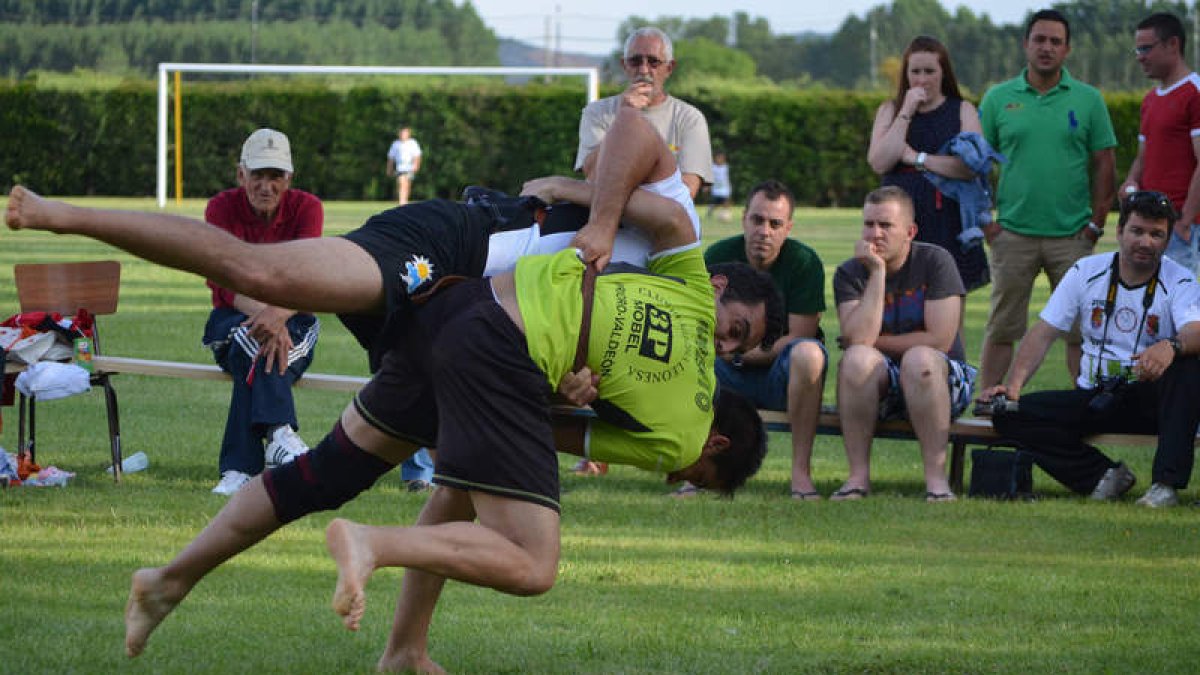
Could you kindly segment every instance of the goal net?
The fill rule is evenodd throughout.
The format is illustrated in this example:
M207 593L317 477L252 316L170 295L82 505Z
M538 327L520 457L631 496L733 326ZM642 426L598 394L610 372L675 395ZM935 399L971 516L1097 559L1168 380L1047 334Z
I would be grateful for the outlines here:
M180 112L180 78L182 73L192 73L330 75L404 75L535 76L562 76L583 78L588 102L597 100L599 90L599 71L595 68L538 67L430 67L342 66L247 64L165 63L160 63L158 70L157 175L156 184L157 205L161 208L166 207L167 191L168 74L175 73L176 120L175 131L177 199L181 192L181 169L182 143L178 120Z

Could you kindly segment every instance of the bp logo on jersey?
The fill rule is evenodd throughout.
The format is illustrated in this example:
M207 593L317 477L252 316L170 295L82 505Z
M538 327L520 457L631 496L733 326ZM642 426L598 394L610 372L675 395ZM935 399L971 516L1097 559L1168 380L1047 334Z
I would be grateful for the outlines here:
M643 303L634 309L631 338L639 340L637 347L638 355L665 363L670 361L673 340L672 327L672 317L668 312L650 303Z

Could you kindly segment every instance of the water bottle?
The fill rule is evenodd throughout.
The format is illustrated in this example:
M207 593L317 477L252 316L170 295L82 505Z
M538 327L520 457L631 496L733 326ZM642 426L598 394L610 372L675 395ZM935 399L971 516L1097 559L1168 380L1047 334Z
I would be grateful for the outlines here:
M123 459L121 463L122 473L135 473L146 469L149 465L149 461L147 455L143 452L139 452ZM114 471L111 466L105 470L110 474Z

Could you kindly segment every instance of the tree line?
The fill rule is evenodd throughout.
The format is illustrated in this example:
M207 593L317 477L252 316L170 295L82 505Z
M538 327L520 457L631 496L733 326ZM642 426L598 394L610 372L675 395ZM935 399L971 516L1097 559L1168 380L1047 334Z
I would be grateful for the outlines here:
M319 21L346 21L359 25L377 23L393 28L403 25L411 25L422 29L434 27L447 20L465 20L472 16L479 19L469 2L460 7L452 0L263 0L259 2L252 0L0 0L0 19L38 24L68 24L80 26L138 21L181 22L250 20L256 10L261 21L293 21L308 19Z
M303 0L262 2L257 20L252 21L251 0L182 0L178 2L115 0L0 0L0 76L19 78L34 70L65 72L82 69L148 76L154 73L160 61L366 65L498 65L498 40L467 2L460 7L450 0Z
M468 2L450 0L73 0L0 0L0 76L19 78L34 70L70 72L78 68L148 77L162 61L243 62L314 64L497 65L499 41ZM613 38L617 49L631 29L646 25L662 26L676 41L676 86L688 87L747 82L792 88L816 87L880 91L889 89L900 67L899 56L913 36L927 33L942 40L950 51L959 81L975 99L991 85L1014 76L1026 64L1021 44L1025 23L997 25L989 16L960 7L951 14L936 0L895 0L847 18L833 34L778 35L766 19L745 13L703 18L629 16ZM1127 0L1077 0L1050 5L1067 15L1072 27L1072 52L1066 64L1074 76L1108 91L1141 91L1149 85L1130 51L1135 24L1153 11L1170 11L1187 20L1191 17L1186 2ZM606 76L614 83L622 79L613 58L606 61Z
M773 32L767 20L744 13L700 19L630 17L617 29L618 40L638 26L660 25L675 41L682 76L693 78L683 57L699 51L704 62L719 62L727 71L712 74L733 79L757 78L780 84L866 90L890 88L899 69L899 58L912 37L924 34L939 38L949 49L958 80L977 98L992 84L1014 77L1026 63L1021 44L1026 23L996 25L986 13L979 15L961 6L952 15L936 0L896 0L889 4L879 4L861 16L850 15L832 35L780 35ZM1047 5L1062 12L1070 21L1072 51L1066 65L1075 77L1108 91L1144 91L1149 84L1131 52L1136 23L1155 11L1173 12L1191 26L1187 3L1133 0L1078 0ZM736 59L736 54L749 55L752 71ZM1188 53L1197 36L1189 34ZM872 64L872 32L876 59Z

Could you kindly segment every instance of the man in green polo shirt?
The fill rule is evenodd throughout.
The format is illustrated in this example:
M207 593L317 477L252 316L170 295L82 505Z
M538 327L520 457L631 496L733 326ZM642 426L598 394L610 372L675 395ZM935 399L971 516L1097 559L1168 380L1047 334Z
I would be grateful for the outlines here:
M984 231L992 250L992 285L991 306L981 358L979 391L1001 383L1013 358L1013 344L1025 333L1032 284L1043 269L1053 287L1077 259L1090 253L1103 232L1115 187L1114 150L1117 141L1100 91L1071 77L1062 63L1070 52L1070 27L1065 17L1056 10L1041 10L1029 19L1023 44L1029 64L1018 77L990 88L979 106L984 134L990 144L1009 159L1002 167L997 193L998 219ZM1067 364L1073 379L1078 375L1080 340L1077 327L1068 339ZM1093 170L1089 185L1089 162Z

